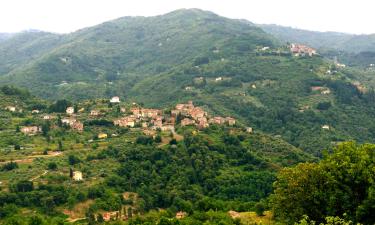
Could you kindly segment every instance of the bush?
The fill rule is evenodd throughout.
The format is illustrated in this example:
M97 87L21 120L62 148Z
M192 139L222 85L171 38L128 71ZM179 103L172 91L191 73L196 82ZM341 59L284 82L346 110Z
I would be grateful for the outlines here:
M48 167L49 170L56 170L57 168L57 164L54 162L50 162L47 167Z
M258 216L264 216L265 207L263 203L259 202L257 203L256 203L254 207L255 207L255 211Z
M136 143L139 144L148 145L153 143L153 138L149 136L141 135L143 136L138 136L136 140Z
M1 171L10 171L18 168L18 164L15 162L9 162L5 164L4 164L1 169Z

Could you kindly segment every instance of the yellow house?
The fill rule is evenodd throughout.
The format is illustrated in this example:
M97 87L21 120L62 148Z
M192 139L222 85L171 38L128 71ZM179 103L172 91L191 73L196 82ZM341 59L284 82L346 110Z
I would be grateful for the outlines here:
M99 139L104 139L108 137L109 136L105 133L102 133L98 134L98 136Z

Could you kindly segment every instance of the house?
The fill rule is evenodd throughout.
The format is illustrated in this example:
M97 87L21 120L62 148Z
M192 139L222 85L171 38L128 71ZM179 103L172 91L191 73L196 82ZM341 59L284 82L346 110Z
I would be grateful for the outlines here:
M184 126L195 125L195 121L188 118L183 118L185 119L181 120L181 126Z
M310 57L317 54L317 51L314 49L310 47L303 45L294 43L290 45L290 51L296 56L302 56L309 55Z
M162 126L163 121L162 123L162 117L160 116L156 118L151 121L151 123L155 126L153 127L161 128Z
M230 117L226 117L225 119L229 126L231 126L235 125L235 119L234 119Z
M196 107L192 109L192 111L191 109L189 113L192 118L196 120L200 120L198 119L205 117L206 113L203 109L199 107Z
M317 91L325 89L325 87L319 86L312 86L311 89L313 91Z
M74 171L73 174L73 180L75 181L79 181L83 180L82 172L78 171Z
M175 218L178 219L182 219L186 217L187 215L187 213L182 211L178 211L180 212L177 212Z
M161 114L161 110L153 109L142 109L141 108L140 113L142 117L154 118Z
M78 121L74 121L76 122L73 122L70 126L73 130L82 131L83 131L84 127L84 124Z
M120 111L121 113L125 113L126 112L126 108L122 107L121 106Z
M103 215L103 220L107 222L111 220L111 219L115 220L119 219L120 212L118 211L113 211L111 212L105 212Z
M122 127L134 127L136 122L136 117L134 116L129 116L116 120L114 120L114 125Z
M345 68L347 66L344 64L336 63L336 66L340 68Z
M138 107L132 107L131 110L130 110L135 117L138 118L142 116L141 111L142 110Z
M35 109L31 111L32 114L36 114L40 113L40 111Z
M253 128L251 127L247 127L246 130L247 133L252 133L253 132Z
M270 49L271 48L267 46L260 49L263 51L265 51Z
M16 110L16 107L12 106L6 106L5 109L6 110L13 112L17 111Z
M19 130L23 133L29 135L34 135L42 131L42 128L37 126L26 126L24 127L23 127Z
M75 122L76 122L76 119L72 118L63 118L62 120L61 118L61 122L64 124L70 125L69 126Z
M222 117L215 117L211 118L209 122L211 123L220 125L225 123L225 119Z
M79 131L83 131L84 127L83 123L80 122L73 118L65 118L61 119L61 121L63 124L66 124L70 126L71 128L71 129Z
M52 116L50 115L44 115L43 118L45 120L51 120L52 118Z
M75 110L74 111L74 107L69 107L66 109L66 113L70 115L74 114Z
M322 91L321 90L321 94L322 94L326 95L331 93L330 89L326 88L328 89L326 89Z
M209 125L208 121L206 117L203 117L199 119L198 122L198 127L199 129L203 129L209 127Z
M186 86L188 87L185 87L186 92L187 91L190 91L194 88L190 86Z
M221 81L224 79L222 77L219 77L215 78L215 80L216 82Z
M91 110L90 113L91 116L99 116L100 115L100 111L98 110Z
M322 129L329 130L330 130L330 126L328 125L324 125L323 124Z
M174 125L170 124L164 124L164 125L160 127L161 131L173 131L174 129Z
M105 133L99 133L98 136L99 139L104 139L108 137L109 136Z
M110 103L120 103L120 98L117 96L115 96L110 99Z

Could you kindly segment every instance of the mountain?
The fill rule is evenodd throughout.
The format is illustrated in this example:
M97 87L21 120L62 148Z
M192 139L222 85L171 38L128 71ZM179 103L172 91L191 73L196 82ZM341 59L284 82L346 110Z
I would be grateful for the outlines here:
M335 67L331 62L320 56L306 57L293 57L284 42L267 33L250 22L225 18L212 13L196 9L182 9L163 15L151 17L125 17L64 35L37 32L18 35L0 44L0 48L10 51L9 57L1 59L15 62L13 68L0 63L1 70L5 72L0 77L0 83L28 87L32 93L51 100L61 99L78 100L108 97L117 95L129 102L137 102L152 107L171 107L176 103L191 100L214 115L233 116L242 124L246 125L281 138L295 146L320 157L322 149L331 147L344 140L371 141L375 136L375 108L372 103L374 82L370 73L363 74L353 70ZM31 35L35 36L31 42L18 40L27 40ZM334 34L337 39L346 35ZM24 54L27 49L30 54Z
M5 75L1 81L7 81L29 87L32 91L45 97L56 97L66 93L66 88L72 86L78 86L86 92L92 90L92 85L105 87L108 81L126 78L130 84L121 84L127 88L131 85L131 81L140 77L145 77L167 71L174 66L193 61L197 58L213 51L214 48L220 48L226 46L231 46L236 48L253 49L258 45L268 45L272 46L278 41L258 28L235 20L224 18L212 13L193 9L191 10L179 10L162 16L150 17L125 17L93 27L84 29L71 34L57 37L62 39L61 43L50 51L33 59L25 66L17 68ZM70 84L61 91L51 91L44 93L46 86L53 89L64 80ZM19 56L13 55L8 58L13 60ZM46 43L42 41L35 40L35 44ZM50 46L56 43L54 36ZM106 93L97 93L98 97ZM16 39L12 38L9 43ZM12 46L17 46L16 42Z
M45 32L37 31L26 31L20 33L14 34L9 37L3 39L0 43L0 75L8 73L13 70L26 65L30 62L57 47L61 40L59 35Z

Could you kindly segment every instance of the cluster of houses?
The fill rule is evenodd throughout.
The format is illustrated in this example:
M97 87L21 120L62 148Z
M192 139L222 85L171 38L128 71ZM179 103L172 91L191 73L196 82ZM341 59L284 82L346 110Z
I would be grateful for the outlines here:
M185 118L181 120L181 126L186 126L193 125L200 129L209 127L209 124L217 124L221 125L226 124L233 126L235 123L235 119L234 119L230 117L222 118L224 117L217 117L209 118L208 113L205 111L200 107L196 107L194 106L192 101L190 101L186 104L177 104L174 110L171 111L171 115L175 117L179 116L180 115Z
M114 125L122 127L133 127L138 126L144 128L150 128L154 130L160 129L162 131L170 131L174 132L176 121L180 121L181 126L195 126L199 129L203 129L208 127L212 124L225 125L233 126L236 122L234 118L230 117L219 117L221 116L210 117L206 111L203 108L194 106L193 101L188 101L187 103L181 104L177 104L174 109L172 109L170 114L164 115L161 109L143 108L134 103L128 114L121 118L116 119L113 121ZM76 119L75 112L76 111L74 107L66 107L66 114L67 116L61 119L61 123L67 125L72 129L80 132L84 130L84 124ZM25 126L20 129L21 132L25 134L32 135L42 132L42 128L38 126ZM97 117L103 114L98 110L94 109L90 111L90 116ZM115 96L110 99L110 103L119 103L120 101L119 97ZM49 120L56 117L46 114L41 117L45 120ZM99 139L107 138L107 134L98 134ZM7 107L6 109L11 111L16 110L15 107ZM128 110L121 108L121 112L124 113ZM39 112L33 112L38 114ZM83 110L78 110L79 112Z
M20 131L24 134L29 135L36 135L38 133L42 132L42 128L39 126L23 126L25 127L21 127Z
M151 127L154 129L160 129L163 131L169 130L173 130L175 122L174 118L166 118L162 115L162 111L158 109L154 109L142 108L137 106L133 106L130 110L132 114L121 118L116 120L114 120L114 124L118 126L125 127L133 127L137 125L135 124L140 124L144 128Z
M304 56L309 55L307 56L312 56L317 54L317 51L314 49L305 45L300 44L296 44L294 43L290 45L290 49L291 53L295 55L296 56Z
M116 120L114 122L115 125L125 127L133 127L139 122L143 128L151 127L154 129L160 129L163 131L170 130L174 130L175 124L178 117L181 118L181 126L186 126L193 125L200 129L209 127L209 124L217 124L221 125L226 124L233 126L235 123L235 119L228 117L225 118L221 117L217 117L209 118L208 113L200 107L195 107L192 101L187 102L189 103L183 104L177 104L173 110L171 110L171 116L165 117L167 116L163 115L161 110L155 109L151 109L135 107L131 108L132 115L127 116Z
M61 119L62 120L60 121L64 124L68 125L71 129L79 131L83 131L84 127L83 123L79 121L74 118L65 118Z

